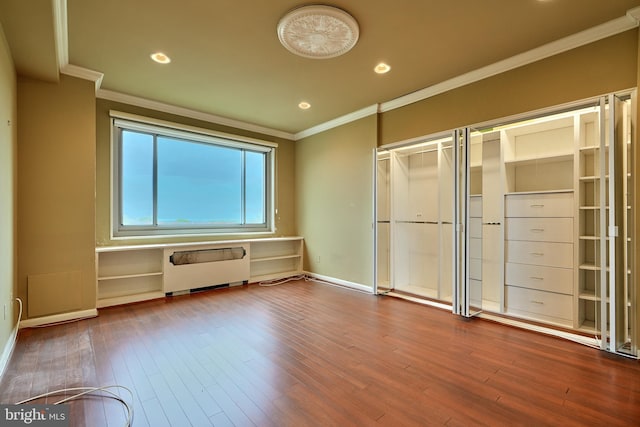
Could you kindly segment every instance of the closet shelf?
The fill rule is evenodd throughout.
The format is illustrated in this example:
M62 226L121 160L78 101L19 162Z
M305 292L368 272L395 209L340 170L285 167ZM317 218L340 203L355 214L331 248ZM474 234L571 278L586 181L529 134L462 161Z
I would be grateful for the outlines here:
M561 162L568 161L573 161L574 155L571 151L571 153L562 153L554 155L542 156L532 156L510 159L505 159L505 165L525 165L538 163L542 162L547 163Z
M536 194L544 194L565 193L572 193L574 192L573 188L566 188L562 189L547 190L539 191L518 191L506 192L504 193L506 196L511 195Z
M96 280L103 281L125 279L145 277L152 276L159 276L163 275L163 271L160 271L156 272L143 273L129 274L122 275L106 276L99 276Z
M580 270L595 271L601 271L601 267L591 263L582 263L584 264L580 264L579 268ZM609 271L609 270L608 266L606 270Z
M592 176L581 176L580 179L581 182L593 182L598 181L602 178L600 176L596 176L594 175ZM607 180L609 179L609 175L605 175L605 179Z
M580 291L578 298L582 300L590 301L594 301L598 302L601 301L601 298L593 293L589 293L583 290L584 291Z
M588 146L584 146L579 148L580 151L595 151L600 149L600 146L598 145L592 145ZM607 145L609 144L605 145L605 149L606 149L610 146Z
M288 254L286 255L276 256L257 258L253 258L249 261L252 263L261 262L263 262L286 259L292 259L299 258L302 256L299 254Z
M580 206L580 208L578 209L587 211L592 210L599 210L602 208L599 206ZM608 205L605 209L609 209Z

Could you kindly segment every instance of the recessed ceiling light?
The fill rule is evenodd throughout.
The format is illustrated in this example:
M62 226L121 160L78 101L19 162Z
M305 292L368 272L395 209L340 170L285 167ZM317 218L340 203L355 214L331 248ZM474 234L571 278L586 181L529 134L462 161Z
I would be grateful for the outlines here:
M298 104L298 107L303 110L306 110L310 108L311 106L311 104L307 102L303 101Z
M150 55L151 59L156 62L162 64L167 64L171 62L171 59L165 54L161 52L157 52Z
M384 74L390 71L391 67L388 64L384 63L380 63L374 67L374 71L378 74Z

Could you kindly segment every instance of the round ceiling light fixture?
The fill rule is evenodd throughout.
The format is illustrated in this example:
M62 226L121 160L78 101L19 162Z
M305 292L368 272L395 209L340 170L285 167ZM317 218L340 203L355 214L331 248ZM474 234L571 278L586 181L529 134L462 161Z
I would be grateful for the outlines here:
M278 37L281 43L286 49L295 54L306 58L319 59L333 58L344 54L353 48L358 41L359 29L357 22L350 14L338 8L325 5L310 5L294 9L286 14L279 22L277 28Z

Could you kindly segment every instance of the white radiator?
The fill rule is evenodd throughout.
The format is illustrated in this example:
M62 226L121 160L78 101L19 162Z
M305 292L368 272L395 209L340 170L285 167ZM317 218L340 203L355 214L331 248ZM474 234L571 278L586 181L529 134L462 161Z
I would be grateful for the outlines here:
M190 290L206 287L247 282L250 275L250 258L249 254L250 248L249 244L227 244L222 245L190 246L186 248L175 247L164 249L163 273L164 279L164 292L166 293Z

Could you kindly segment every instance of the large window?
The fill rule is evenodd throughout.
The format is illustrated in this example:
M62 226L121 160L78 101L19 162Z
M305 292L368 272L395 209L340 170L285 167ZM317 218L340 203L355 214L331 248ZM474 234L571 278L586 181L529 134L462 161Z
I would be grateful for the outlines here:
M146 123L119 118L113 118L114 147L113 152L113 236L129 236L254 232L267 232L272 230L272 185L274 144L245 138L239 139L198 129L170 127L162 122Z

